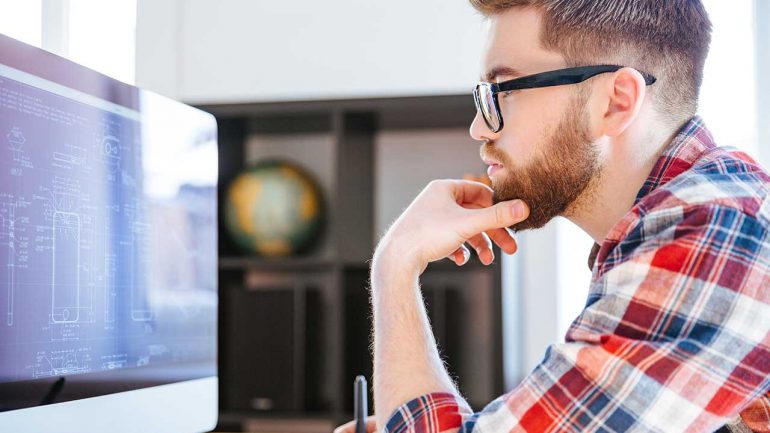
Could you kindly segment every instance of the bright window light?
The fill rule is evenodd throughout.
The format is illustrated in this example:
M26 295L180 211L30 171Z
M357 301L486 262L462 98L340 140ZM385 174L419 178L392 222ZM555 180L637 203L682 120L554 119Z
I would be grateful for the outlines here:
M710 52L706 65L700 97L700 113L720 146L736 146L758 159L757 126L757 98L754 19L752 0L741 0L729 2L722 0L703 0L713 24L713 34Z
M69 31L68 36L69 43L67 56L72 60L124 82L133 84L135 79L136 0L107 1L103 0L69 0L70 11L68 27Z
M591 278L591 272L588 268L588 257L594 242L592 238L570 221L560 217L556 219L557 241L556 263L558 267L557 282L558 286L557 293L557 337L562 340L570 325L579 314L585 305Z
M42 0L0 0L0 10L6 11L0 15L0 33L1 33L31 45L40 47L42 42L42 11L41 6Z

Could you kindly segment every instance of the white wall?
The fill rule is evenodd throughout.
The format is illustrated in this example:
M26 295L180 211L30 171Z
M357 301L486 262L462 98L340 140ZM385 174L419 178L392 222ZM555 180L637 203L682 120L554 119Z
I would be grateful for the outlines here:
M139 0L137 16L137 85L189 102L218 102L292 100L455 93L468 93L477 80L483 37L483 20L465 0L391 0L384 2L353 0L301 1L229 0Z
M384 131L377 134L375 145L375 166L374 195L376 199L374 205L376 241L431 180L445 178L461 179L467 175L478 177L485 175L486 167L479 155L480 145L471 139L467 128L447 128L438 130L396 130Z
M754 2L747 0L728 2L721 0L702 0L713 24L712 40L704 71L704 78L699 97L699 113L714 136L716 143L722 146L735 146L747 152L754 157L758 157L757 125L757 104L759 97L756 50L757 34L754 25ZM757 0L766 4L767 0Z
M770 74L770 2L763 0L754 0L754 21L756 48L757 69L756 74L757 96L758 139L758 149L760 160L766 167L770 167L770 96L770 84L767 79Z

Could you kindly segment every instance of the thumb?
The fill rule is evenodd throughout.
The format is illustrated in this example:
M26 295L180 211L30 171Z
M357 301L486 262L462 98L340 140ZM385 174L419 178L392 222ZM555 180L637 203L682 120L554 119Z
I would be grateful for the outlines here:
M507 201L498 203L490 207L474 210L474 216L471 220L471 224L472 236L482 232L499 228L508 227L525 220L529 215L529 208L523 201L518 200Z

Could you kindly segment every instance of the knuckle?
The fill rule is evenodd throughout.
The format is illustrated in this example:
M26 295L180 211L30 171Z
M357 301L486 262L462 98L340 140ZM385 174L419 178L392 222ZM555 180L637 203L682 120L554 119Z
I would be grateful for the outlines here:
M461 227L457 232L457 236L459 241L472 243L472 238L475 233L472 232L474 228L468 227Z
M435 189L436 188L447 188L451 186L455 183L455 179L449 179L444 178L440 179L435 179L430 181L428 185L428 187Z
M441 186L445 181L444 179L433 179L428 183L428 187L431 188L436 188Z

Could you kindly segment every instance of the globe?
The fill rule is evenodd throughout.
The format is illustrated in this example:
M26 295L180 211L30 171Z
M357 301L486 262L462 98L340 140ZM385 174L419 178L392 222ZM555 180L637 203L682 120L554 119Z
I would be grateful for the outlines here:
M320 189L312 176L301 167L288 161L274 160L263 161L239 174L230 184L226 193L224 208L224 220L226 229L235 243L247 253L270 257L297 255L309 251L318 239L323 225L323 202Z

